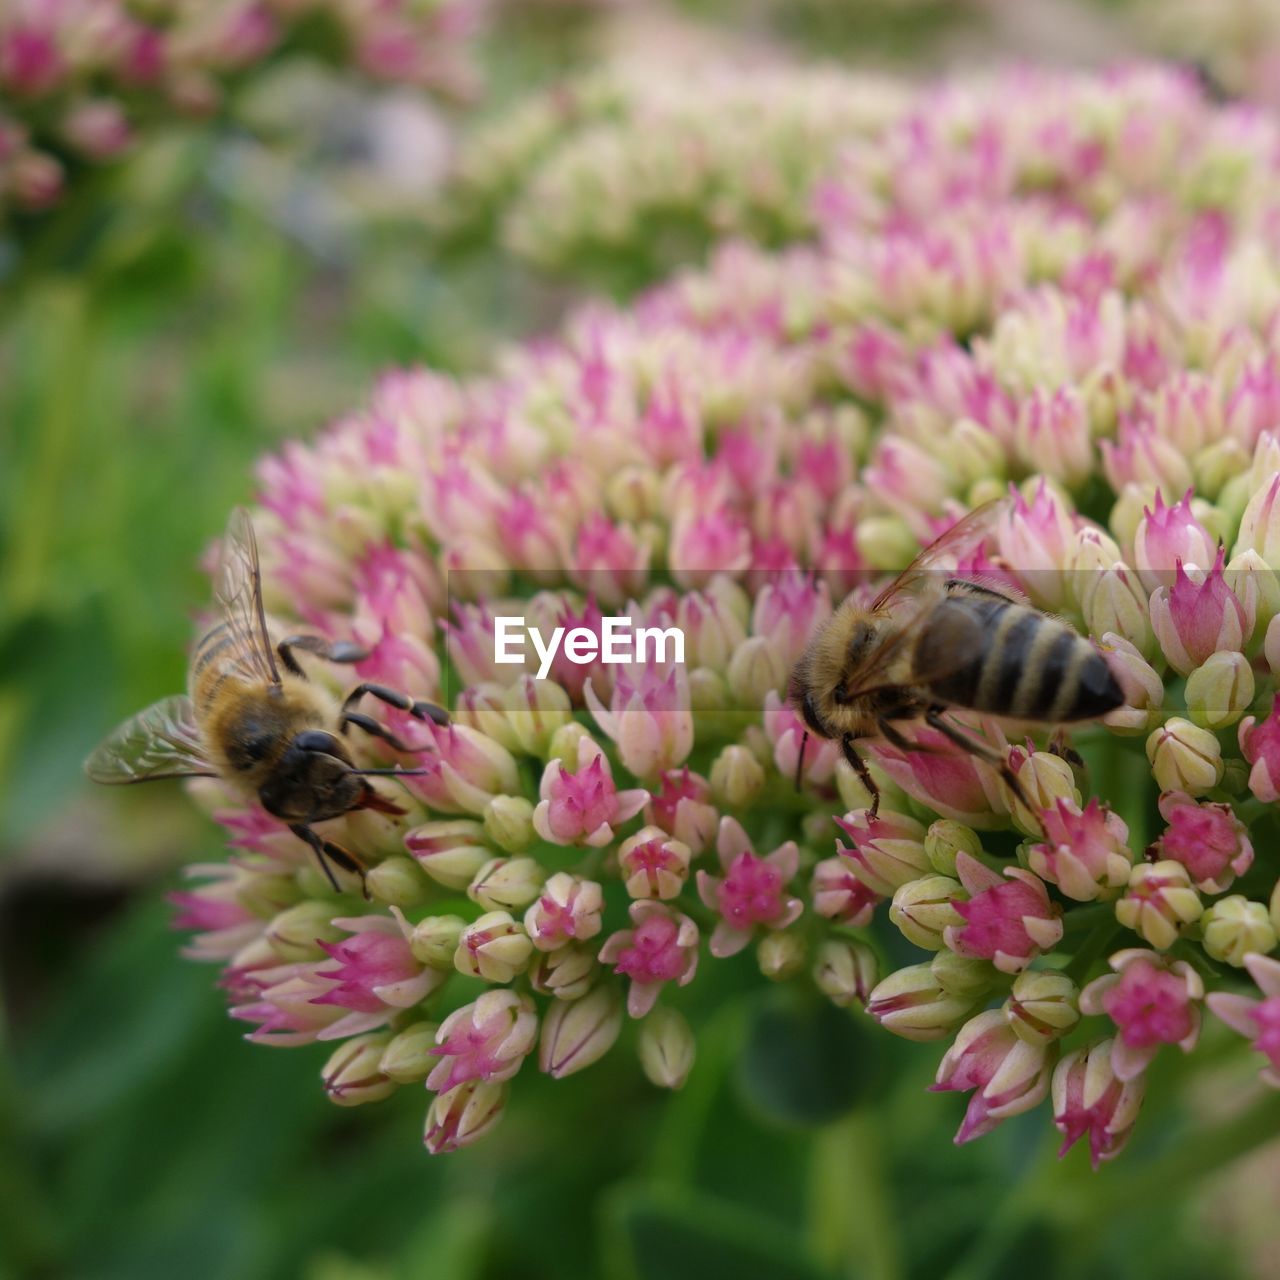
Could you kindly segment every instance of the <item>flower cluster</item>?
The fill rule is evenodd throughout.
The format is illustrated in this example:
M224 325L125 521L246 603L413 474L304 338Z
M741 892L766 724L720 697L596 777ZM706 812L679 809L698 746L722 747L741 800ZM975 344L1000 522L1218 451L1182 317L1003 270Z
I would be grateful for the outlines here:
M142 6L122 0L12 0L0 15L0 207L37 212L59 202L79 169L111 161L131 149L142 132L175 116L206 117L220 111L228 93L247 75L281 54L308 50L334 57L373 80L407 83L453 97L473 92L476 73L469 59L469 43L483 8L474 0L204 0L157 0Z
M840 147L856 136L879 132L901 113L907 100L904 88L891 80L774 66L699 65L688 77L655 75L651 65L620 62L517 104L496 120L478 127L462 144L453 181L436 216L455 234L494 231L511 252L543 269L579 273L629 262L631 275L652 274L723 235L745 235L765 244L787 243L813 230L812 191Z
M426 1081L428 1148L449 1151L490 1130L519 1071L568 1076L598 1060L632 1023L648 1078L676 1088L694 1063L682 992L714 966L753 958L766 979L805 981L909 1040L946 1042L936 1088L971 1093L960 1142L1046 1101L1067 1146L1083 1138L1095 1162L1117 1155L1136 1123L1152 1058L1192 1055L1209 1011L1250 1040L1280 1079L1276 877L1254 848L1280 794L1280 712L1271 708L1280 657L1280 368L1272 351L1280 312L1280 125L1248 109L1214 105L1181 73L1137 67L1101 77L1028 72L919 89L881 132L854 137L815 194L820 241L775 255L738 245L622 309L584 308L557 337L512 350L492 377L459 382L427 370L386 375L367 408L262 462L258 518L268 610L277 625L363 646L358 676L448 704L447 727L385 712L419 772L394 784L403 816L364 811L331 828L368 865L367 892L333 893L298 839L215 783L198 784L237 852L180 897L195 956L221 962L233 1009L267 1043L339 1042L323 1076L334 1101L357 1104ZM809 740L787 699L789 673L808 639L851 591L859 599L974 505L1003 495L998 514L956 567L1067 618L1102 651L1125 698L1099 725L1019 728L956 712L987 755L968 754L934 726L867 747L880 808L834 743ZM496 616L598 637L605 612L684 631L684 663L653 655L629 665L496 661ZM883 939L898 931L920 960L889 972ZM382 741L359 738L368 764L403 762ZM343 672L313 661L316 679L338 685Z

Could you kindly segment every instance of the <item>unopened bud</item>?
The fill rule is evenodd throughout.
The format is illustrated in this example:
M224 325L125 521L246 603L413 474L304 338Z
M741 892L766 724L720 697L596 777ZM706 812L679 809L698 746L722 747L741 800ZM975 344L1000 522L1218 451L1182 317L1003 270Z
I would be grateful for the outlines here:
M1224 769L1220 744L1212 732L1180 717L1174 717L1150 734L1146 743L1146 752L1155 778L1162 791L1183 791L1193 796L1204 795L1221 781Z
M882 980L870 994L866 1009L886 1030L910 1040L929 1041L944 1038L958 1026L974 1007L975 1000L953 995L943 989L928 963L902 968Z
M732 657L726 674L729 690L739 707L757 707L763 704L766 696L771 691L780 693L785 689L789 674L787 662L779 646L765 636L751 636L738 646Z
M365 884L371 899L392 906L407 909L420 905L426 898L430 889L430 883L419 866L408 856L390 856L371 868L367 874Z
M617 1039L623 1024L623 1000L620 990L611 983L602 983L575 1001L558 1001L551 1006L543 1020L539 1052L539 1069L557 1079L576 1073L595 1062L609 1050Z
M380 1070L395 1082L404 1084L415 1083L424 1079L440 1059L431 1052L435 1047L439 1023L422 1021L410 1025L394 1035L384 1049L380 1062Z
M288 964L321 958L324 954L320 942L335 942L345 936L345 931L333 923L334 910L332 901L316 900L303 900L275 916L266 929L266 937L276 955Z
M732 809L743 809L752 804L763 790L766 779L765 771L747 747L733 743L723 750L711 766L710 780L713 797L720 806Z
M643 1071L650 1082L659 1087L676 1090L683 1086L693 1065L695 1056L695 1042L693 1034L685 1018L675 1010L659 1005L644 1020L641 1026L638 1045L638 1054Z
M1266 905L1249 900L1241 895L1230 895L1216 901L1206 909L1201 920L1203 948L1212 958L1239 968L1244 966L1244 957L1251 953L1267 954L1276 947L1278 939Z
M1047 1044L1066 1034L1079 1020L1078 998L1079 992L1074 982L1064 974L1053 971L1028 970L1018 975L1003 1009L1006 1020L1020 1039L1031 1044Z
M857 1002L865 1005L878 976L878 963L874 952L866 943L842 939L833 939L825 942L818 948L813 974L818 989L839 1007L847 1007Z
M1119 923L1137 932L1152 946L1159 950L1165 950L1175 942L1185 927L1199 919L1203 909L1199 895L1191 882L1187 869L1180 862L1165 860L1151 864L1141 863L1132 868L1129 884L1124 896L1116 902L1115 913Z
M1017 769L1016 776L1030 807L1011 794L1013 820L1018 828L1026 834L1038 837L1044 836L1038 815L1040 811L1055 808L1057 800L1066 799L1079 806L1081 798L1070 764L1060 756L1049 752L1036 751L1029 754Z
M919 543L905 522L896 516L869 516L859 522L856 531L856 546L870 567L880 570L899 570L913 559L919 550Z
M482 824L469 818L426 823L410 831L405 838L406 847L426 873L446 888L465 890L482 866L493 857L492 850L483 843L484 831Z
M757 947L757 958L761 973L768 979L778 981L789 979L803 970L806 959L806 945L800 934L793 930L767 932Z
M510 854L520 854L533 842L535 833L532 821L534 806L529 800L521 796L498 795L492 798L486 806L483 816L483 828L487 837L500 848Z
M943 934L948 927L963 927L964 919L953 905L954 899L967 897L959 881L943 875L933 875L909 882L895 890L888 917L908 940L927 950L940 952L945 946Z
M349 1038L335 1050L323 1067L321 1073L326 1093L331 1101L342 1106L353 1106L384 1099L394 1092L398 1085L381 1070L380 1061L391 1037L385 1032L374 1032Z
M508 912L494 911L483 915L463 930L454 954L454 967L464 975L481 977L492 983L505 983L524 970L529 961L533 947L523 925L515 921Z
M1000 985L1008 982L1008 976L998 971L990 961L976 957L963 956L949 950L942 950L935 955L929 967L941 990L952 996L974 1001L987 994Z
M410 938L410 951L419 962L441 970L453 969L453 958L466 923L462 917L455 915L427 916L416 925Z
M551 951L541 951L536 954L529 971L530 984L536 992L562 1000L576 1000L586 993L597 980L599 968L595 955L585 946L570 943Z
M551 736L546 751L546 760L560 759L572 765L579 760L579 744L584 737L591 737L586 726L575 720L564 725Z
M982 854L981 842L975 831L962 823L949 819L939 819L931 824L926 834L924 843L926 856L935 871L944 876L954 876L956 869L956 854L962 851L976 857Z
M529 755L541 757L553 735L574 718L569 693L559 684L552 680L535 680L532 676L524 675L505 689L503 698L512 730L522 751Z
M466 1081L447 1092L435 1096L428 1111L423 1141L431 1154L442 1154L470 1145L491 1131L501 1117L508 1096L509 1081Z
M468 897L487 910L496 911L504 910L513 912L526 906L538 896L545 878L545 871L534 858L493 858L481 868L467 890Z
M1245 714L1253 700L1256 686L1251 664L1242 652L1222 650L1212 654L1187 677L1185 697L1189 718L1198 725L1211 730L1221 729L1236 722Z

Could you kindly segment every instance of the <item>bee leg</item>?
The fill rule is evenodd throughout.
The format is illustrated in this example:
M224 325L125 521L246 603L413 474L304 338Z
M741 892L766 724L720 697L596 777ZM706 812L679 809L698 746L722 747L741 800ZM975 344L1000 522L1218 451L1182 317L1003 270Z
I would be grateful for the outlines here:
M1021 784L1004 756L993 748L968 736L944 719L945 707L934 706L927 709L925 715L926 723L938 731L967 753L985 760L996 767L1002 779L1019 802L1028 809L1032 807Z
M352 724L369 734L386 742L396 751L408 753L414 750L373 718L358 712L344 711L340 720L341 731L344 735Z
M840 739L843 754L856 773L859 779L872 798L868 811L871 818L876 817L880 800L880 790L871 775L865 762L855 749L852 737L847 734Z
M359 876L364 897L368 898L365 867L356 855L333 842L321 837L305 824L290 824L290 830L312 848L321 867L335 892L343 892L330 865L330 860L341 868Z
M448 712L434 703L413 700L403 693L375 683L364 682L353 689L343 702L342 711L344 718L364 695L368 694L399 710L407 712L419 720L432 722L438 725L446 725L450 722Z
M1047 747L1048 752L1058 756L1062 759L1074 770L1083 770L1085 766L1083 759L1071 744L1064 730L1058 728L1052 736Z
M286 669L295 675L306 675L291 650L297 649L314 654L324 660L337 663L352 663L360 661L368 655L368 651L356 645L345 642L330 642L313 635L301 634L288 637L277 644L276 651Z

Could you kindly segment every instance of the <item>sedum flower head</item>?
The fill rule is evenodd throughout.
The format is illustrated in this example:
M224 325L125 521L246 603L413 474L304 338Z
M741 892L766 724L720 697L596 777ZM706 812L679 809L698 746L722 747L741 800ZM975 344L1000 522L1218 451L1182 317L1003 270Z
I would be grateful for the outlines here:
M458 380L427 370L387 373L364 408L260 464L257 522L271 627L365 646L357 677L448 705L447 727L379 709L421 775L376 783L406 812L335 819L332 834L381 875L367 900L331 890L290 832L213 781L198 790L236 848L234 864L198 867L176 902L194 957L222 964L233 1013L260 1043L357 1042L326 1069L326 1086L351 1100L428 1080L427 1147L451 1151L492 1130L523 1069L565 1080L608 1054L632 1015L645 1074L677 1088L694 1062L696 984L750 946L765 982L809 982L839 1008L861 1004L882 1029L916 1042L943 1041L939 1087L972 1091L966 1140L1050 1095L1052 1124L1099 1162L1119 1153L1137 1120L1148 1062L1167 1045L1196 1061L1202 1002L1280 1069L1275 880L1254 822L1280 795L1280 588L1280 366L1271 350L1280 316L1280 275L1270 248L1280 204L1280 124L1209 99L1181 72L1136 66L1101 77L1033 70L884 93L842 116L824 94L859 94L839 77L811 82L840 146L804 186L810 241L769 250L734 242L626 305L581 307L554 336L510 349L488 377ZM949 569L1063 615L1105 658L1124 701L1096 724L1057 727L954 712L943 722L980 749L911 722L863 751L881 806L838 745L809 737L788 692L793 663L810 636L847 599L866 605L893 571L977 504L1001 497L998 519ZM652 118L652 138L709 136L669 121L728 113L729 91L645 116L660 85L617 91L606 78L494 137L479 185L499 194L535 189L529 172L562 146L613 160L557 163L574 200L538 195L523 216L549 261L591 236L622 245L638 205L610 198L625 138ZM686 633L686 654L600 659L610 619ZM498 661L494 620L512 616L583 649ZM711 147L684 206L709 218L706 165L749 175L733 149ZM385 768L403 759L385 742L351 736L360 763ZM661 201L688 157L630 183ZM749 130L755 129L775 98L753 86ZM616 142L589 141L602 120Z

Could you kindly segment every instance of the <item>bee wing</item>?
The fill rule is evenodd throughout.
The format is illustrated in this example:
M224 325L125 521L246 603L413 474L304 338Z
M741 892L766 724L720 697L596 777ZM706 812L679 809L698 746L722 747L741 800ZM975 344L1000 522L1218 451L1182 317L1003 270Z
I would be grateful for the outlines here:
M875 650L859 669L846 692L848 697L861 697L891 688L925 685L955 674L981 657L988 643L987 633L972 614L965 610L947 607L945 602L923 608L914 617L892 632ZM890 667L926 623L931 630L928 656L923 665L913 666L908 682L889 678Z
M937 568L943 559L971 548L985 537L1007 505L1007 499L1001 498L986 503L970 512L921 551L906 569L877 596L871 605L872 611L885 607L899 594L919 587L926 579L926 575Z
M261 594L261 576L256 540L250 515L240 506L232 512L221 546L214 586L214 596L221 620L232 640L234 659L250 677L278 685L280 678L267 629Z
M165 778L216 775L202 751L191 702L184 694L160 700L120 725L87 759L84 770L93 781L108 784L126 784Z

